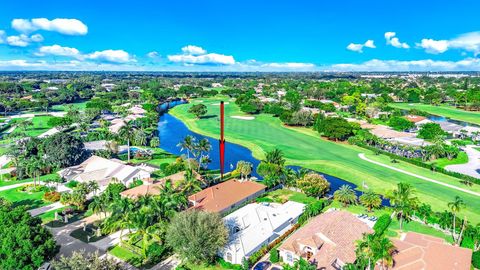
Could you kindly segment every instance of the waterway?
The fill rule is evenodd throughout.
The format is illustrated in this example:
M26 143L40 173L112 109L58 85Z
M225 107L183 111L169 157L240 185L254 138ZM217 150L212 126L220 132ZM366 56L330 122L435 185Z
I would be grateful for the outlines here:
M209 156L211 161L208 165L208 169L215 170L220 169L219 152L219 140L211 137L198 134L188 129L188 128L182 121L171 115L166 110L160 117L158 125L158 132L160 139L160 148L161 148L173 154L178 155L187 154L178 145L185 137L189 135L194 137L198 141L205 138L209 141L212 147ZM252 175L260 180L263 178L257 174L256 169L260 161L253 157L252 152L247 148L240 145L228 142L228 138L226 138L225 153L225 169L227 172L235 169L237 162L241 160L250 162L253 166ZM330 175L319 172L317 172L325 177L330 183L330 190L327 195L331 195L343 185L347 185L353 188L359 197L363 192L356 190L357 186L347 181ZM165 105L160 105L166 108L171 108L174 106L185 103L185 101L175 101L175 104ZM302 168L298 166L288 166L297 171ZM382 203L384 205L389 205L388 200L384 199Z

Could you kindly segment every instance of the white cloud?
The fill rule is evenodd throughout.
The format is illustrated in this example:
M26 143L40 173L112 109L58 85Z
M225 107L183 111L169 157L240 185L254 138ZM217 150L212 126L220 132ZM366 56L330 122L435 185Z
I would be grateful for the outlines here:
M150 52L146 55L150 58L158 58L160 56L158 52L154 51Z
M24 34L20 34L22 35L14 36L8 36L6 39L6 43L11 46L18 47L27 47L32 42L39 42L43 41L43 36L39 35L41 34L37 34L30 36L30 37Z
M55 44L56 45L48 46L41 46L36 54L38 56L52 55L57 56L59 56L80 57L81 55L78 49L74 48L60 46Z
M376 47L373 40L368 40L363 44L350 43L347 47L347 49L352 51L362 53L364 47L371 48L376 48Z
M386 40L386 44L389 45L394 46L392 47L407 49L411 47L406 43L404 41L403 43L396 37L396 33L394 32L386 32L384 35Z
M233 56L223 55L224 54L211 53L207 53L209 54L199 55L169 55L168 58L169 61L177 63L192 64L214 64L227 65L231 65L235 63Z
M202 55L207 53L207 51L202 48L198 46L192 45L187 45L181 49L185 54L194 55Z
M228 55L213 53L207 53L207 51L200 47L192 45L189 45L182 48L182 52L185 54L171 55L167 56L168 60L175 63L181 63L184 65L232 65L236 63L233 57Z
M480 71L480 59L472 58L467 58L459 61L437 61L429 59L405 61L393 60L384 60L374 59L358 64L338 64L332 65L329 69L333 71Z
M448 50L449 42L446 40L439 40L427 39L423 39L422 38L421 43L417 43L418 48L419 47L424 48L427 53L436 54L442 53Z
M56 32L67 35L85 35L88 31L88 27L81 21L76 19L72 19L58 18L51 20L44 18L35 18L30 20L26 19L16 19L12 20L11 24L12 28L22 33L28 33L33 32L39 30L51 31Z
M108 49L110 50L97 51L83 56L84 58L89 59L114 63L122 63L135 62L136 60L127 52L123 50L114 50Z

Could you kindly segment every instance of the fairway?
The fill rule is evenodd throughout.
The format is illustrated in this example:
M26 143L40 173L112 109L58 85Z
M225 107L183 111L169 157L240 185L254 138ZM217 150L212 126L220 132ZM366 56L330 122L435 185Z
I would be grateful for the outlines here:
M343 143L336 143L322 139L313 130L305 128L288 128L283 126L280 120L269 115L256 115L254 120L247 121L229 117L236 115L244 115L232 101L225 108L226 115L225 134L228 141L243 145L251 149L255 157L259 159L263 158L264 152L276 148L281 149L284 153L288 164L297 165L316 170L341 178L342 178L361 187L363 180L373 191L384 194L395 187L396 183L403 182L411 183L417 190L417 194L423 202L431 204L434 210L441 211L447 209L447 203L453 200L455 196L459 196L467 203L467 208L460 214L468 216L471 221L475 223L480 222L480 213L474 209L479 209L480 205L479 197L436 184L430 183L412 176L382 167L358 158L358 153L365 153L368 158L390 165L390 159L385 156L375 156L370 151ZM206 117L198 120L186 111L193 103L175 107L170 112L185 123L192 131L218 138L219 134L219 124L216 117ZM477 192L480 191L480 186L467 187L460 184L458 179L437 173L405 163L396 165L407 171ZM202 103L208 107L208 115L218 115L220 107L211 104L218 103L219 99L215 99L204 99Z
M452 106L444 105L437 106L425 104L417 103L413 104L405 103L390 103L389 106L396 108L405 110L416 109L435 115L447 117L452 119L471 123L480 125L480 112L474 112L461 110L456 108Z

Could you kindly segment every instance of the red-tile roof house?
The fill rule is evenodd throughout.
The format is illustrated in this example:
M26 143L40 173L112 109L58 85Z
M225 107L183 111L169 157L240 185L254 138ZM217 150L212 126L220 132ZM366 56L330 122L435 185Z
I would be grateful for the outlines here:
M373 233L373 230L365 223L350 213L345 211L331 210L314 218L301 228L290 236L278 249L284 262L292 265L297 260L303 258L317 265L317 269L334 270L340 269L347 263L353 263L356 259L355 251L356 245L356 241L362 239L363 234Z
M396 252L393 257L394 263L393 267L388 269L397 270L415 270L419 269L426 270L469 270L471 265L472 250L470 249L454 246L444 241L443 239L413 232L409 232L401 236L401 239L391 239L396 248Z
M189 196L188 199L192 209L196 209L211 212L221 213L234 208L242 203L253 199L265 192L266 186L257 182L249 181L228 180L230 181L223 182L211 187L205 189Z

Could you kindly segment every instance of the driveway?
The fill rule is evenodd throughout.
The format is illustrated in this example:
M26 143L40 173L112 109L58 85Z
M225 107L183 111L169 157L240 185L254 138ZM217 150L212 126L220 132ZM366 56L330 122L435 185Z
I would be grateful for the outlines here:
M464 148L469 160L468 163L464 164L450 165L446 166L445 169L451 171L460 173L474 177L480 179L480 150L475 149L475 147L480 147L478 146L473 145L469 145Z

